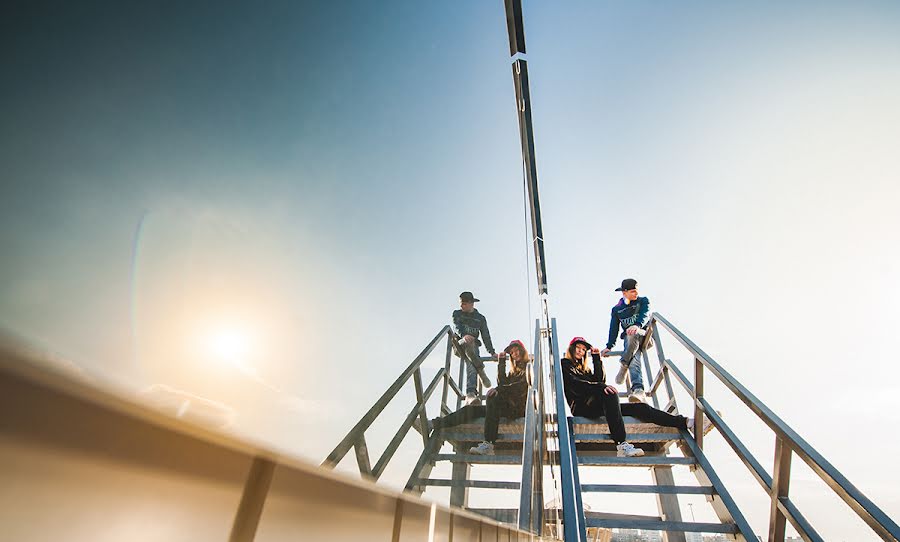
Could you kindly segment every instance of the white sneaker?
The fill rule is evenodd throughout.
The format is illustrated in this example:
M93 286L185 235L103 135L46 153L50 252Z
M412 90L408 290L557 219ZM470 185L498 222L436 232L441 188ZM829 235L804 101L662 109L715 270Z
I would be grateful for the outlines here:
M615 383L620 385L624 383L625 377L628 371L628 366L620 363L620 368L615 378Z
M695 419L692 417L687 417L686 422L688 431L692 437L695 437L694 427ZM704 416L704 422L703 431L705 435L710 429L712 425L712 421L708 416ZM716 411L719 416L721 416L721 411Z
M644 390L635 390L630 393L628 398L629 402L636 403L644 403L646 398Z
M464 404L468 406L469 405L481 405L481 400L476 393L468 393L465 400Z
M644 450L635 447L631 444L627 442L622 443L617 445L617 457L639 457L644 455Z
M486 455L493 456L495 452L494 451L494 444L484 441L476 446L470 448L469 453L477 455Z

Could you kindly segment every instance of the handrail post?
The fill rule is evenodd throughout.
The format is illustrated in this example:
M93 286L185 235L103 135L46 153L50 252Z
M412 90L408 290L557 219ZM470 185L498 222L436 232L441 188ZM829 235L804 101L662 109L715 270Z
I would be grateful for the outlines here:
M421 369L419 366L415 371L413 375L414 384L417 401L416 405L419 409L419 413L418 415L421 431L420 431L423 441L423 447L427 447L428 443L428 419L426 409L423 384L422 382Z
M645 385L645 389L649 392L652 388L653 383L652 379L653 375L651 369L648 352L645 350L639 354L641 354L646 372L646 376L645 378L647 381ZM653 403L653 408L659 409L660 405L656 393L653 393L650 397Z
M452 357L452 331L448 329L447 334L447 346L446 350L444 378L440 411L440 415L442 416L449 411L449 407L447 405L447 401L449 393L451 375L450 368Z
M669 374L668 368L666 367L664 350L662 344L661 337L655 317L652 317L650 326L654 341L660 369L663 371L663 381L666 387L666 391L668 395L668 400L667 405L674 405L674 413L678 413L677 402L675 398L674 391Z
M770 521L769 526L769 542L784 542L786 517L779 507L779 500L788 497L790 478L792 451L782 437L776 437L775 454L771 495Z
M702 450L703 446L703 442L704 414L699 399L704 396L704 365L696 355L694 359L695 365L694 394L693 393L694 405L694 437L698 447Z
M540 351L541 337L540 320L536 319L535 323L534 338L533 361L535 370L533 374L534 380L533 386L536 390L536 415L534 480L534 490L532 498L532 532L539 536L543 534L544 527L543 490L544 455L546 448L546 436L545 432L546 414L543 361Z
M535 412L535 393L532 384L529 388L526 401L525 424L523 437L522 458L522 465L518 522L519 529L530 530L531 520L534 484L534 449L536 413ZM528 372L532 371L533 365L528 363Z
M464 396L467 393L466 385L463 379L465 375L464 372L466 370L464 357L461 356L460 359L457 383ZM458 396L457 401L456 410L459 410L462 406L463 400L463 396ZM449 338L452 342L454 339L452 333Z
M371 477L372 475L372 470L368 454L368 451L364 433L360 433L353 446L359 469L361 475Z

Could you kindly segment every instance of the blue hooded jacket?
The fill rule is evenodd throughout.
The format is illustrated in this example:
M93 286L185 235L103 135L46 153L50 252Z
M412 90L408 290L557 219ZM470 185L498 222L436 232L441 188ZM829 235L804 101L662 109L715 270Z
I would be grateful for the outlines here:
M608 341L605 348L612 349L616 342L619 328L621 327L622 332L620 338L625 338L625 330L632 325L636 325L642 328L646 320L650 303L648 297L640 297L626 305L624 298L620 299L618 303L612 308L610 320Z

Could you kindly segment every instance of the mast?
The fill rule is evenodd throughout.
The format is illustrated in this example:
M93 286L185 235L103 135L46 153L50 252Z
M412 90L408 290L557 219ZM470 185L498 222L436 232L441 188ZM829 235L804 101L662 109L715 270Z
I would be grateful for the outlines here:
M546 307L546 297L548 293L547 278L539 195L532 118L531 102L528 78L521 0L505 0L505 4L514 83L520 136L530 212L538 291L543 300L542 304ZM545 323L549 326L549 317Z
M554 389L559 445L561 484L561 502L564 539L568 542L583 542L586 537L578 479L577 460L571 435L573 429L572 418L566 415L566 404L562 394L560 364L558 348L555 339L555 321L550 318L548 287L538 185L532 117L521 0L504 0L514 83L516 95L516 104L525 178L529 203L537 285L541 305L542 319L541 333L546 340L545 345L537 355L547 355L553 362L541 364L553 372L555 384ZM538 413L543 417L543 407ZM536 375L541 380L543 375Z

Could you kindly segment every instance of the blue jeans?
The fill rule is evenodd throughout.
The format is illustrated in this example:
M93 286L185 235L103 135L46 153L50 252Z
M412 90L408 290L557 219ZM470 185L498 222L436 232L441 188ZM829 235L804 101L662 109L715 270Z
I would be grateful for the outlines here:
M624 352L621 358L621 363L629 367L629 375L631 382L631 391L644 390L641 367L641 358L639 350L640 345L644 337L636 334L632 336L626 335L624 340L625 342Z
M480 348L476 340L471 343L463 343L463 349L468 359L464 359L466 368L465 370L466 394L473 393L477 393L478 389L477 387L478 375L477 370L485 365L480 359Z

